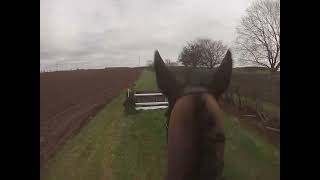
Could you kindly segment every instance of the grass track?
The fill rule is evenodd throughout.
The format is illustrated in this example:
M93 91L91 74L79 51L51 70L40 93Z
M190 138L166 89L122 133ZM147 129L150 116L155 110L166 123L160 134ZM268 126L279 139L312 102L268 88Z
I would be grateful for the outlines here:
M158 86L157 88L156 80L154 72L146 70L144 71L143 71L140 77L142 77L137 80L135 88L135 90L141 91L144 90L154 91L158 91Z

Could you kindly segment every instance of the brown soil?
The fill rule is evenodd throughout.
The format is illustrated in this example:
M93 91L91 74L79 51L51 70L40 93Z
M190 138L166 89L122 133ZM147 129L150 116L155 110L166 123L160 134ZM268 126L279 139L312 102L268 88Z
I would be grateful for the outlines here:
M88 122L101 108L112 100L116 96L135 81L139 75L141 71L140 69L126 68L109 68L111 69L95 70L85 70L69 71L45 73L40 74L40 166L42 166L49 158L53 156L62 145L71 137L75 135L81 128L85 126Z

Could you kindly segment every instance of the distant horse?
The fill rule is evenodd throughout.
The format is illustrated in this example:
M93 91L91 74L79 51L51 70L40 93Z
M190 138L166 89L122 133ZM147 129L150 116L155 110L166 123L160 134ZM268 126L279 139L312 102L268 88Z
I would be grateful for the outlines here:
M167 140L168 140L167 147L167 179L170 180L210 180L214 180L223 179L225 137L223 129L223 123L222 112L217 101L224 91L228 88L232 71L232 61L231 52L228 50L221 64L210 80L206 85L198 86L183 84L177 80L173 74L165 65L158 51L155 52L154 61L154 65L158 87L168 99L169 105L167 112L168 123Z

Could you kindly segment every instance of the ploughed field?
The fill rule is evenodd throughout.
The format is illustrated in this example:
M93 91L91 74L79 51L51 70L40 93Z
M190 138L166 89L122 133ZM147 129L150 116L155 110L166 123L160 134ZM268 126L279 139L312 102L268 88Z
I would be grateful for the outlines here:
M101 108L134 82L138 77L141 71L140 69L134 68L109 68L111 69L87 70L66 71L43 73L40 74L40 165L46 162L67 140L78 132Z

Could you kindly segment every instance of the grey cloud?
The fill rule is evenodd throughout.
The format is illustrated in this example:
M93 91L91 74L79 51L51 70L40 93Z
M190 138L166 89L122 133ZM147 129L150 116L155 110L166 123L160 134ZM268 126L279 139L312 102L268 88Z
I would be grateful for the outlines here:
M163 57L176 60L183 46L186 42L198 37L207 37L216 40L221 40L229 45L235 39L235 26L249 4L253 0L199 1L171 1L167 0L163 1L151 0L136 1L124 0L111 0L107 1L97 0L42 0L40 10L40 63L42 68L51 67L58 64L65 67L70 67L83 66L83 68L96 68L108 66L138 66L140 56L142 66L147 60L152 59L154 50L158 49Z

